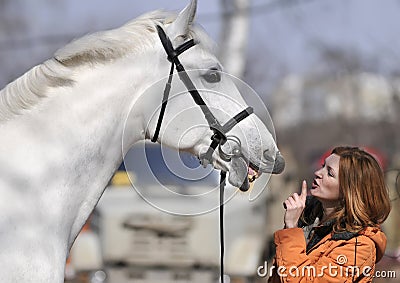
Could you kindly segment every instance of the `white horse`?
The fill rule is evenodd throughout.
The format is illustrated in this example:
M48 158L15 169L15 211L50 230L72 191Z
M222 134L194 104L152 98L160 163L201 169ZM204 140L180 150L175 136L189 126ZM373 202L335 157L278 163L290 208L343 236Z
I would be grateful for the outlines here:
M161 25L175 46L192 37L199 44L179 56L186 69L202 69L191 73L192 80L199 89L211 89L216 92L199 91L220 122L225 122L246 106L234 84L221 74L222 68L212 52L212 40L193 22L197 1L192 1L179 15L163 12L149 13L117 29L93 34L74 41L57 52L54 57L35 67L0 91L0 282L63 282L66 257L81 228L99 200L109 180L122 161L128 147L138 141L151 138L157 124L157 113L162 97L162 91L147 91L152 84L168 74L170 66L156 31L156 25ZM193 127L207 124L199 108L187 93L170 100L158 140L169 147L186 150L199 157L209 147L212 131L207 127ZM252 114L229 132L240 139L244 158L260 171L278 173L283 170L284 162L270 133L257 116ZM213 155L213 167L230 171L229 182L236 186L241 186L243 169L231 162L223 161L216 150ZM121 150L122 139L126 147ZM184 113L176 119L176 113ZM219 92L230 95L215 95Z

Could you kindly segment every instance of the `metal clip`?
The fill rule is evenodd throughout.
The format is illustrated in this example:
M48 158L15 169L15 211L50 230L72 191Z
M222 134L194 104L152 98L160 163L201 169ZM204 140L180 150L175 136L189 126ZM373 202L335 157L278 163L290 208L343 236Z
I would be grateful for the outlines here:
M219 154L222 160L229 162L231 161L232 157L235 157L242 156L241 147L241 143L239 138L231 135L232 136L227 136L227 141L231 141L237 144L235 145L234 146L233 144L231 153L227 153L223 151L222 146L222 144L219 144L218 148Z

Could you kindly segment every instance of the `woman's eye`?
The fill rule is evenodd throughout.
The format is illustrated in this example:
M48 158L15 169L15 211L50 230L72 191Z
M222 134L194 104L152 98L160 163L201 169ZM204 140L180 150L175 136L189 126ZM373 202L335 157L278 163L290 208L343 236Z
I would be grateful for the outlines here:
M210 69L207 73L202 75L203 78L209 83L216 83L221 81L221 75L218 69Z

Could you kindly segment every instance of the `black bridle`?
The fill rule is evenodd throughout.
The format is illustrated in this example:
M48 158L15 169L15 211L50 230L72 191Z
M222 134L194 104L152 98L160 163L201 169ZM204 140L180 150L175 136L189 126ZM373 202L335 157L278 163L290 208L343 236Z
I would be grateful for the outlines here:
M204 156L202 156L203 162L203 166L205 166L212 162L212 154L218 145L223 145L227 140L226 134L238 123L253 113L253 107L248 107L229 120L223 125L220 124L200 95L179 59L178 56L190 48L196 45L195 41L191 39L174 49L172 43L162 28L157 25L158 35L167 54L167 58L171 63L171 67L168 80L165 87L161 108L155 132L151 140L152 142L156 142L158 138L162 122L167 104L170 91L174 68L175 67L181 80L184 84L191 95L194 101L201 109L209 125L209 127L213 132L211 139L212 141L209 148Z
M167 59L171 62L171 66L168 80L165 87L163 97L162 104L155 132L151 140L153 142L157 141L168 101L174 70L175 67L179 77L184 84L191 95L194 101L201 109L213 133L211 137L211 143L206 153L201 157L201 161L204 167L205 166L212 162L212 156L217 146L222 146L227 140L227 133L238 123L253 113L253 107L248 107L239 113L222 125L219 122L213 114L197 90L182 64L177 57L190 48L196 45L194 39L191 39L174 49L172 43L161 26L157 25L158 35L167 54ZM220 178L220 223L221 261L220 265L221 271L221 282L224 282L223 274L224 274L223 262L224 252L223 212L224 190L226 179L226 171L221 171Z

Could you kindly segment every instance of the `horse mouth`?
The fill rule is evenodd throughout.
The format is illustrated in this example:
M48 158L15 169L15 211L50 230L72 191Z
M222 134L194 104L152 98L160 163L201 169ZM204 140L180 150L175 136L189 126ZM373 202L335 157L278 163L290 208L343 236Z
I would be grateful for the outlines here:
M244 192L248 191L251 187L254 182L260 177L262 173L277 174L281 173L283 171L285 164L283 157L279 153L273 163L265 164L260 161L261 165L257 165L250 160L246 158L242 155L236 156L232 156L229 163L230 165L228 171L229 171L229 175L228 179L230 184Z
M243 182L239 188L242 192L245 192L249 190L252 186L256 179L260 177L262 173L257 166L250 162L249 162L247 170L247 178L245 178Z
M248 174L247 176L249 183L253 183L257 178L261 176L262 172L260 172L259 168L253 164L251 162L248 167Z
M285 162L281 154L279 152L276 157L272 170L262 170L256 165L251 162L249 162L248 167L247 177L247 181L245 180L239 190L246 191L251 187L253 182L262 175L262 172L265 172L273 174L279 174L283 171L285 166Z

